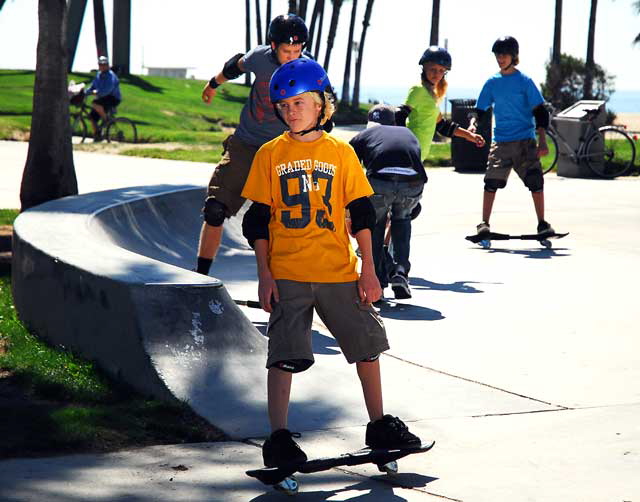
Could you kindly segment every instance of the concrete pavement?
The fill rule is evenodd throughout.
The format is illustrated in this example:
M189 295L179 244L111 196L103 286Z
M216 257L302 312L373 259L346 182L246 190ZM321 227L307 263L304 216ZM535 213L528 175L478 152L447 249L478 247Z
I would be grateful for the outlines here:
M546 178L548 218L557 230L572 232L548 251L534 242L507 241L484 250L463 240L478 223L482 186L481 175L431 169L421 215L415 222L412 244L412 299L390 303L381 309L392 349L381 358L386 410L402 417L418 435L437 440L433 451L400 460L401 474L393 478L379 476L374 466L358 466L299 476L302 500L426 501L431 500L495 501L640 501L640 365L636 287L640 280L640 179L624 178L611 181ZM263 501L284 499L243 474L261 464L259 437L243 441L192 445L162 446L109 454L0 461L0 500L115 500L157 501L172 500ZM317 365L294 379L291 418L303 435L300 443L312 458L352 450L362 446L366 419L355 371L344 363L338 347L321 324L317 324L314 341ZM206 184L212 166L86 154L75 156L81 191L145 184L130 177L144 178L147 183ZM529 233L536 227L530 197L515 176L497 198L491 228L500 232ZM21 170L26 153L25 145L0 143L3 174ZM224 257L211 273L222 278L234 298L254 298L256 285L225 277ZM246 313L258 328L267 321L264 312L244 308ZM6 201L2 186L0 207L11 207Z

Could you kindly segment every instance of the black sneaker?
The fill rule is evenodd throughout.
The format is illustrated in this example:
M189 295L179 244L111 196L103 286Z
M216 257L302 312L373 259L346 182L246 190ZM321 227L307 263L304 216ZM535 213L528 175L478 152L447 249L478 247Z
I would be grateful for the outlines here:
M384 415L382 418L374 422L370 422L367 426L365 444L371 448L380 449L385 448L400 448L404 447L417 446L421 444L420 438L409 432L408 428L399 418L388 415Z
M301 464L307 461L307 456L293 439L302 436L298 433L292 433L287 429L279 429L271 434L264 443L262 449L264 465L267 467L284 467Z
M477 234L479 235L486 234L490 233L490 226L488 222L484 221L481 222L481 223L477 225Z
M553 229L549 223L544 220L540 220L537 226L537 233L540 234L546 235L555 233L554 229Z
M406 277L399 273L397 273L391 277L391 285L396 299L407 299L412 297L408 281Z

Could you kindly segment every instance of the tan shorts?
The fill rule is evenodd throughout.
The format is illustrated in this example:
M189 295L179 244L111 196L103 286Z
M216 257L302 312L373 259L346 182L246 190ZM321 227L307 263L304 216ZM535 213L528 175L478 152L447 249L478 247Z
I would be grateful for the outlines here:
M231 217L239 211L246 200L240 196L247 178L255 155L260 147L247 144L230 134L224 141L223 146L224 150L222 158L215 168L209 183L207 199L213 198L226 206L226 217Z
M537 142L533 139L526 139L508 142L492 143L490 150L488 160L487 170L484 178L485 182L490 179L503 181L505 185L511 171L513 168L524 183L526 174L532 170L538 170L542 172L541 164L537 154Z
M267 332L269 338L267 368L280 361L295 359L301 359L314 362L312 343L312 324L314 308L339 345L348 362L353 363L373 357L389 349L386 333L382 320L374 308L369 304L362 304L359 300L356 282L338 283L308 283L286 280L276 280L280 301L273 304L274 310L270 316Z

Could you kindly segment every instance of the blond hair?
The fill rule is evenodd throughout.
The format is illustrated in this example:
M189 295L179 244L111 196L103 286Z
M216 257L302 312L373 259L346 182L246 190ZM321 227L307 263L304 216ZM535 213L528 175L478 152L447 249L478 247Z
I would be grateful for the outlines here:
M336 105L335 97L332 93L324 92L324 96L322 98L319 93L314 91L309 91L303 94L309 94L315 102L323 107L322 112L322 117L320 121L320 125L324 125L327 121L331 119L337 108Z

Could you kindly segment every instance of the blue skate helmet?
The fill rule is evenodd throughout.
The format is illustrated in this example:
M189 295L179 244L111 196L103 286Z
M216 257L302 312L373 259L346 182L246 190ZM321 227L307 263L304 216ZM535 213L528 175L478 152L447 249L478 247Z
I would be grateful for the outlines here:
M278 68L272 75L269 86L270 97L276 116L285 123L276 106L276 102L308 92L314 92L318 93L323 103L322 110L315 127L299 134L305 134L314 130L322 129L323 119L326 114L327 98L334 107L337 100L327 74L320 64L310 59L300 58L288 62ZM326 120L332 118L328 116Z
M452 64L452 59L450 53L444 48L435 45L427 48L423 54L419 61L419 65L421 66L428 62L435 63L445 67L447 70L451 70Z

